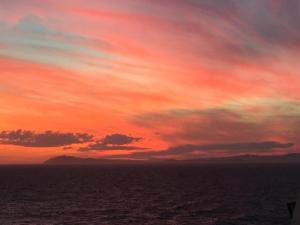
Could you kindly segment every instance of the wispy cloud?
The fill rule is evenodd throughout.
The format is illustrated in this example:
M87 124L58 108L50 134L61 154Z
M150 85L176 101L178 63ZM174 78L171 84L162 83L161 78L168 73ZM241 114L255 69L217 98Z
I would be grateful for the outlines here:
M291 148L272 148L272 153L283 153L291 150L296 151L299 144L300 120L299 94L300 84L298 59L300 55L300 2L296 0L174 0L170 1L152 0L66 0L62 1L46 0L0 0L0 121L2 130L16 130L22 128L31 132L31 139L25 139L23 130L18 139L5 139L17 152L18 146L43 146L37 137L47 137L55 147L45 151L45 155L60 151L65 147L70 153L99 156L113 154L120 150L125 154L140 151L146 151L145 146L155 150L162 150L172 146L196 146L239 143L263 143L269 140L279 143L295 143ZM53 130L75 130L97 133L103 139L96 137L93 141L79 144L85 152L78 152L77 146L68 150L70 144L78 142L75 132L64 143L53 136L66 137L64 133ZM122 133L137 133L145 139L129 135L121 136ZM37 154L29 149L28 159ZM33 130L51 130L50 134ZM13 158L16 154L3 150ZM218 151L203 151L212 154ZM104 137L109 133L115 134Z
M224 142L254 142L268 140L279 140L290 141L296 144L300 142L298 137L300 120L299 119L300 105L299 101L295 101L262 99L257 99L252 102L248 100L247 103L229 102L222 107L202 109L175 109L163 112L159 112L136 115L132 120L136 125L158 132L159 132L159 137L171 143L177 143L181 144L190 143L196 144Z
M35 15L28 15L19 20L15 25L0 26L2 33L0 36L0 42L7 47L0 50L0 54L6 56L29 61L76 70L82 70L87 71L92 64L93 61L96 67L98 62L99 67L102 62L111 57L109 50L112 48L108 42L100 39L93 39L82 35L70 33L66 31L54 30L56 29L48 25L42 19Z

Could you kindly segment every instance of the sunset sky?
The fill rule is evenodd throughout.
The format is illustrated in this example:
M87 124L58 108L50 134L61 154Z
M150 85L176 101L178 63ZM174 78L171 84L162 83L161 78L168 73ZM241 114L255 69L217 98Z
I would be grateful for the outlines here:
M155 157L179 159L254 154L278 154L298 152L300 143L300 1L295 0L102 0L0 0L0 163L38 163L55 156L70 155L81 157L146 159Z

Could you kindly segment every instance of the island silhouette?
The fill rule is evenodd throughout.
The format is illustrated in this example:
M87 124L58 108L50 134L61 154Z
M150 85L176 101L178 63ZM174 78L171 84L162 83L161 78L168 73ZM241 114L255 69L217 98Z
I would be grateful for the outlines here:
M71 156L64 155L51 158L42 163L45 165L92 165L115 164L146 164L151 163L174 164L193 164L222 163L226 163L230 164L235 163L275 163L273 164L280 163L300 163L300 153L293 153L295 154L290 154L271 156L245 155L228 157L212 158L203 158L183 160L167 159L161 159L153 158L145 160L114 159L92 158L83 158Z

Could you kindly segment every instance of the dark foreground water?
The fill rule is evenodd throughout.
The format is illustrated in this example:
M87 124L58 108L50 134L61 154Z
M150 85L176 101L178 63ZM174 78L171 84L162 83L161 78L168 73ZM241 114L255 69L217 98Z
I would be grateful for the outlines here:
M182 225L186 224L209 225L289 225L289 217L286 208L286 202L294 200L300 187L300 165L280 165L218 166L209 165L205 166L126 166L70 167L18 166L0 166L0 225L42 224L91 224L108 225L129 224L140 225L145 224L162 225Z

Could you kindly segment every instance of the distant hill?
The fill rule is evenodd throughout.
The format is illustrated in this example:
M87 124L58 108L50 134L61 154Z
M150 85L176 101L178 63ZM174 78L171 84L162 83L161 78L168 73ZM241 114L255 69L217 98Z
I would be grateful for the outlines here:
M119 160L100 159L90 158L82 158L70 156L60 156L52 158L51 158L45 161L43 164L48 165L93 165L106 164L110 164L119 161ZM125 163L125 160L124 161Z
M194 159L188 160L189 162L216 163L300 163L300 153L298 154L275 155L273 156L268 156L248 155L236 156L220 158L214 158L198 159Z
M154 159L145 160L141 161L133 160L118 160L106 159L86 158L82 158L70 156L60 156L49 159L42 164L47 165L99 165L122 164L143 164L147 163L170 164L215 164L213 163L222 164L233 164L246 163L244 164L253 163L300 163L300 154L286 154L288 155L272 156L265 156L247 155L230 157L218 158L203 158L186 160Z

